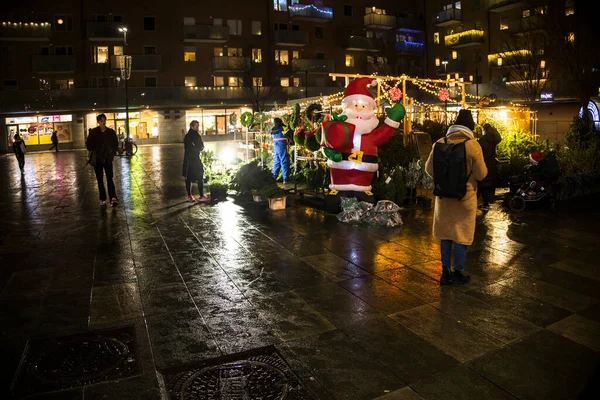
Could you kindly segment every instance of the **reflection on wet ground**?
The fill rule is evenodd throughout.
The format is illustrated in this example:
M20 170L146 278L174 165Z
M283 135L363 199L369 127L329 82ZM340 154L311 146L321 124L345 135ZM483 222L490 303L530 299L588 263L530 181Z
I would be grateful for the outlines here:
M511 217L498 206L485 216L479 214L475 244L469 248L466 270L474 277L469 285L456 288L439 287L439 245L430 237L431 211L403 209L404 227L397 229L344 225L324 212L298 204L278 213L255 204L225 203L194 205L187 204L180 170L182 146L142 147L136 158L115 160L119 208L99 208L94 173L85 166L85 152L65 152L28 155L23 180L14 157L0 156L0 301L0 333L2 340L1 394L9 391L28 341L128 327L134 327L139 367L134 377L104 383L97 376L51 398L161 398L160 373L272 345L314 398L385 399L559 399L576 398L597 366L600 347L600 263L596 255L598 212L551 214L542 210Z

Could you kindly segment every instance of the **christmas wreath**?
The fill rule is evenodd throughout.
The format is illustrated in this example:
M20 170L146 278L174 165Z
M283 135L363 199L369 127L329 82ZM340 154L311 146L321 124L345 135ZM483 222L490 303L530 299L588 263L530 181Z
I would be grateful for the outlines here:
M236 113L232 113L230 116L229 121L231 125L236 125L237 121L237 115Z
M249 127L252 125L253 121L253 117L252 113L248 112L245 112L241 114L240 120L241 124L245 127Z

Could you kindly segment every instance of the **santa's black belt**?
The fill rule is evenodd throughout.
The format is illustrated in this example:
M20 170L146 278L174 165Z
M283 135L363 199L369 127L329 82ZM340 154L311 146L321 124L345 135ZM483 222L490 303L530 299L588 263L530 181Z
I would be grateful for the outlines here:
M363 153L362 158L362 162L365 163L378 163L378 158L377 156L369 155L364 155ZM342 160L349 160L353 153L342 153ZM355 160L351 160L353 161L357 160L356 159L356 157Z

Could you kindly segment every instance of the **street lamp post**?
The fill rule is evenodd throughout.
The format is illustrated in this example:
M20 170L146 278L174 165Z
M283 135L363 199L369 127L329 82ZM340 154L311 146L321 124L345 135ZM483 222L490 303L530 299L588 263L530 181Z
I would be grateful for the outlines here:
M308 67L305 71L305 98L308 98Z
M448 82L447 67L448 61L446 60L441 62L444 66L444 68L446 79L446 91L448 87ZM448 100L446 98L445 103L445 123L446 127L448 125L447 116L447 104Z
M129 128L129 124L128 101L128 77L129 79L128 72L130 71L125 70L125 73L123 77L125 81L125 102L126 124L125 130L126 132L126 146L129 146L130 133ZM123 33L124 44L123 51L123 57L125 58L127 51L127 34L128 30L127 27L122 27L118 30ZM125 68L127 68L127 60L124 58Z

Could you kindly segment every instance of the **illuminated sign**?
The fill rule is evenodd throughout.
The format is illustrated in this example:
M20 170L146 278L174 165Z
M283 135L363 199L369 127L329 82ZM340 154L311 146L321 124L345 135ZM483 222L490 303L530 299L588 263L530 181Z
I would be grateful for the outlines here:
M553 101L553 93L549 92L542 92L540 95L540 99L543 101Z

